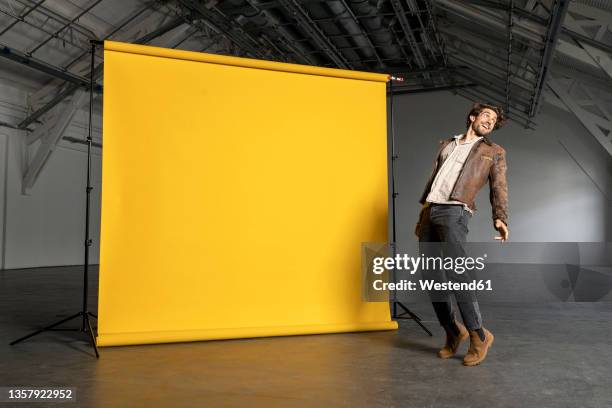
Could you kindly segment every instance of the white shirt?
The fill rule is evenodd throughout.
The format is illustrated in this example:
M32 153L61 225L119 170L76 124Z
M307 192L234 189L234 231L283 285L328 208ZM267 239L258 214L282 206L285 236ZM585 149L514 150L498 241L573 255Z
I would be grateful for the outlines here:
M483 137L477 137L466 143L458 143L464 135L454 135L455 140L447 145L440 154L440 160L444 162L439 169L434 179L429 193L426 199L427 202L443 204L462 204L466 210L473 212L465 203L454 200L450 200L450 195L462 169L466 159L476 142Z

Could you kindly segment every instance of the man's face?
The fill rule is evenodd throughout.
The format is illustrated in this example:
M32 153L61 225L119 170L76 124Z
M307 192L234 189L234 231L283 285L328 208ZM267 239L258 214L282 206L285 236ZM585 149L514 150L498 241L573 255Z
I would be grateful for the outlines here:
M484 108L477 117L471 116L470 117L472 120L472 128L478 136L485 136L492 132L494 128L497 121L497 114L492 109Z

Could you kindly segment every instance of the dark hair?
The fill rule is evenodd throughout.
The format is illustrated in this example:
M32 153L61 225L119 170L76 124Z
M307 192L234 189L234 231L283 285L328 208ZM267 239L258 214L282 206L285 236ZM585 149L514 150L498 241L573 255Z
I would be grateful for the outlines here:
M470 116L476 117L485 109L489 109L493 111L497 114L497 119L494 128L494 130L501 128L506 122L506 118L504 114L503 109L497 106L489 104L483 103L474 103L466 118L466 128L469 128L471 124Z

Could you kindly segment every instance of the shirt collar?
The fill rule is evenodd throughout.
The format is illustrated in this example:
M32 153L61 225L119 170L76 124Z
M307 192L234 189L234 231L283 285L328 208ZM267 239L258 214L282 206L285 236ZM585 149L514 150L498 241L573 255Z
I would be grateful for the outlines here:
M472 144L480 140L480 139L484 139L482 138L484 137L478 136L476 138L469 142L463 144ZM463 134L453 136L454 140L455 139L456 144L459 144L459 139L463 137Z

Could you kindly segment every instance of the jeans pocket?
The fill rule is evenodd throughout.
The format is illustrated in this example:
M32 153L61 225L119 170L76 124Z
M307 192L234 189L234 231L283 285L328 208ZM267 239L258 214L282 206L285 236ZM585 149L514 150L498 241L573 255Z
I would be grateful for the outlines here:
M464 207L461 207L462 213L468 220L472 218L473 214L468 210Z
M416 236L420 239L421 235L421 228L423 224L425 216L425 212L431 208L428 206L423 206L420 211L415 227L414 232Z
M458 224L463 228L465 233L469 233L468 226L471 215L468 211L463 208L461 208L461 213L459 217L458 218Z

